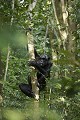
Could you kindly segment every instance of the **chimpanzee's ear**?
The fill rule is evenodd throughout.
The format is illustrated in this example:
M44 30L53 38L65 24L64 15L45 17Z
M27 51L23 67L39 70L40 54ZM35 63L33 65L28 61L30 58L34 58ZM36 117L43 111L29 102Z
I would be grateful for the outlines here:
M34 49L35 58L36 58L40 57L35 48Z

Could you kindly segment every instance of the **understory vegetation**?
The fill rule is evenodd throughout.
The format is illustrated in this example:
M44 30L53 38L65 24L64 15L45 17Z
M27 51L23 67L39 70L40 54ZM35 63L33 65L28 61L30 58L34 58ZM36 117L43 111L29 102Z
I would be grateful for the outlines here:
M0 120L80 120L80 0L45 0L44 1L40 0L1 0L0 3L0 60ZM30 55L32 54L29 50L30 44L35 48L39 55L47 54L50 58L52 63L50 74L50 78L46 78L46 89L38 93L39 97L39 100L34 99L29 97L22 93L19 87L19 83L24 83L28 84L28 76L34 76L31 78L35 79L36 74L34 69L29 66L29 60L33 60Z

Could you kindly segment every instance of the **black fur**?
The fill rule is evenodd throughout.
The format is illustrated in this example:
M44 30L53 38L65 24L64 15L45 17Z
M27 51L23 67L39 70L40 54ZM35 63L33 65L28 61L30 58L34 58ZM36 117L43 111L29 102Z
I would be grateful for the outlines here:
M49 57L46 55L45 54L40 56L41 55L37 55L39 54L35 51L37 50L34 50L35 54L35 59L30 61L29 61L28 65L31 66L33 66L36 70L37 68L37 84L38 82L37 87L38 85L40 92L42 89L43 91L46 86L46 78L50 77L50 69L52 65L52 64ZM22 82L19 86L22 92L28 96L29 97L34 97L34 93L32 92L32 88L31 79L29 76L28 80L29 84L24 84Z

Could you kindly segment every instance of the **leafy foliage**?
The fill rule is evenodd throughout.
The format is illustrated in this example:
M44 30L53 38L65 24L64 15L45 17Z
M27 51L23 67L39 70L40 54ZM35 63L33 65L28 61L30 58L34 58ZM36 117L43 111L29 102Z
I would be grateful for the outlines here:
M36 49L37 49L38 53L46 53L50 55L53 59L53 61L52 59L53 64L51 72L51 78L49 79L45 79L47 80L47 84L46 91L40 93L40 100L41 108L37 113L37 117L38 115L41 120L53 120L53 116L54 116L54 120L64 119L65 120L79 120L80 118L80 64L80 26L80 1L78 0L71 0L68 4L69 19L74 23L75 23L75 29L72 33L73 40L75 44L74 43L73 48L71 52L69 52L68 45L70 44L66 43L66 49L63 49L62 42L60 39L58 31L58 26L60 26L62 31L66 27L62 25L62 21L60 21L61 24L56 24L56 21L54 17L55 16L53 10L52 4L50 0L42 1L43 0L38 0L36 6L33 10L34 11L28 11L29 4L33 2L34 1L26 0L15 0L15 2L14 7L15 5L14 11L11 10L12 1L10 0L1 0L0 3L0 36L0 51L2 54L1 56L4 67L3 72L5 72L6 59L7 53L7 48L8 44L10 45L11 49L9 59L9 66L8 70L7 79L6 81L0 81L0 83L3 83L3 94L4 100L2 104L3 110L3 116L5 116L1 119L11 120L18 119L25 120L23 119L30 120L35 119L33 118L32 118L34 111L33 103L33 99L30 99L21 93L18 87L19 83L23 82L26 83L28 78L27 78L30 73L30 69L27 65L27 63L29 59L27 48L27 38L26 34L27 32L31 32L34 37L34 41ZM61 6L60 1L57 5L61 10ZM13 24L11 27L11 19L13 15ZM5 108L11 108L13 109L7 111L7 113ZM16 114L16 110L17 111L21 112ZM60 16L60 20L62 20L61 16ZM61 15L60 11L59 10L60 15ZM26 113L23 112L26 111ZM13 110L14 107L14 112Z

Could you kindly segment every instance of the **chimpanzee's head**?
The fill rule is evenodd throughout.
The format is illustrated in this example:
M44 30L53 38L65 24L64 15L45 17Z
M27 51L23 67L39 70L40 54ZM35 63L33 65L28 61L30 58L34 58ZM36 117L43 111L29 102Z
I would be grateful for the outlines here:
M50 58L45 54L40 56L36 59L35 58L35 62L40 66L43 67L49 64Z
M37 65L40 65L38 66L43 67L49 64L50 62L50 56L49 58L46 54L40 55L39 56L37 52L36 51L35 59L28 62L30 63L27 65L31 66L35 66L34 67Z

